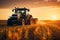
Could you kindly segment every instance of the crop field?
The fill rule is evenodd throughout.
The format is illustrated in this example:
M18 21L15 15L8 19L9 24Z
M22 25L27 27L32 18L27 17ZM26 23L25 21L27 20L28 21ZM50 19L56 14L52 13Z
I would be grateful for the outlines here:
M30 25L25 25L19 26L21 25L15 26L10 26L4 25L6 26L0 26L0 40L60 40L60 21L39 21L38 24L34 25L36 24Z

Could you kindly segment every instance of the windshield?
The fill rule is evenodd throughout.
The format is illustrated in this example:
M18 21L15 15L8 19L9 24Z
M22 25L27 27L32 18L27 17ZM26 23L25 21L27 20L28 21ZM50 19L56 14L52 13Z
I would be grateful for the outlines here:
M17 13L22 13L23 15L24 11L25 10L18 10Z
M28 15L29 13L29 11L27 10L17 10L17 12L15 13L19 14Z

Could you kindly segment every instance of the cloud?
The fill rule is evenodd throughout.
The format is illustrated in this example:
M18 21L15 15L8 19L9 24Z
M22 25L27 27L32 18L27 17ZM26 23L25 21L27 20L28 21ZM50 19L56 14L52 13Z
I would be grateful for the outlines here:
M20 7L33 7L46 6L60 6L60 2L55 2L58 0L52 0L54 1L50 0L49 1L51 2L46 2L43 0L0 0L0 8L7 8Z

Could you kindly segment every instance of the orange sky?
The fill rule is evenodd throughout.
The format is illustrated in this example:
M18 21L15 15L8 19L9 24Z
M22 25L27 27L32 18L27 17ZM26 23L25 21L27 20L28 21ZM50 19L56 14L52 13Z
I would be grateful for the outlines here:
M23 7L30 8L30 12L28 12L34 16L32 17L35 17L39 19L40 20L60 20L60 0L0 0L0 20L6 20L13 14L11 10L15 7Z
M34 19L35 17L38 18L40 20L60 20L60 7L56 7L51 6L47 7L40 7L34 8L30 8L30 12L29 13L33 15ZM7 20L13 13L11 10L13 9L0 9L0 20Z

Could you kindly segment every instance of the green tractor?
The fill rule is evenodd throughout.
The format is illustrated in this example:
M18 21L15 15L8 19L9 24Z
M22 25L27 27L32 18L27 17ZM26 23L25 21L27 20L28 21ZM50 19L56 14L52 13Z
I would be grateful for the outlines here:
M18 8L14 7L16 8L11 11L15 13L13 14L12 15L9 19L8 18L7 25L31 25L32 23L32 19L33 21L36 20L36 17L35 19L32 17L33 16L29 14L29 12L30 10L26 8ZM33 20L33 19L34 19L35 20Z

